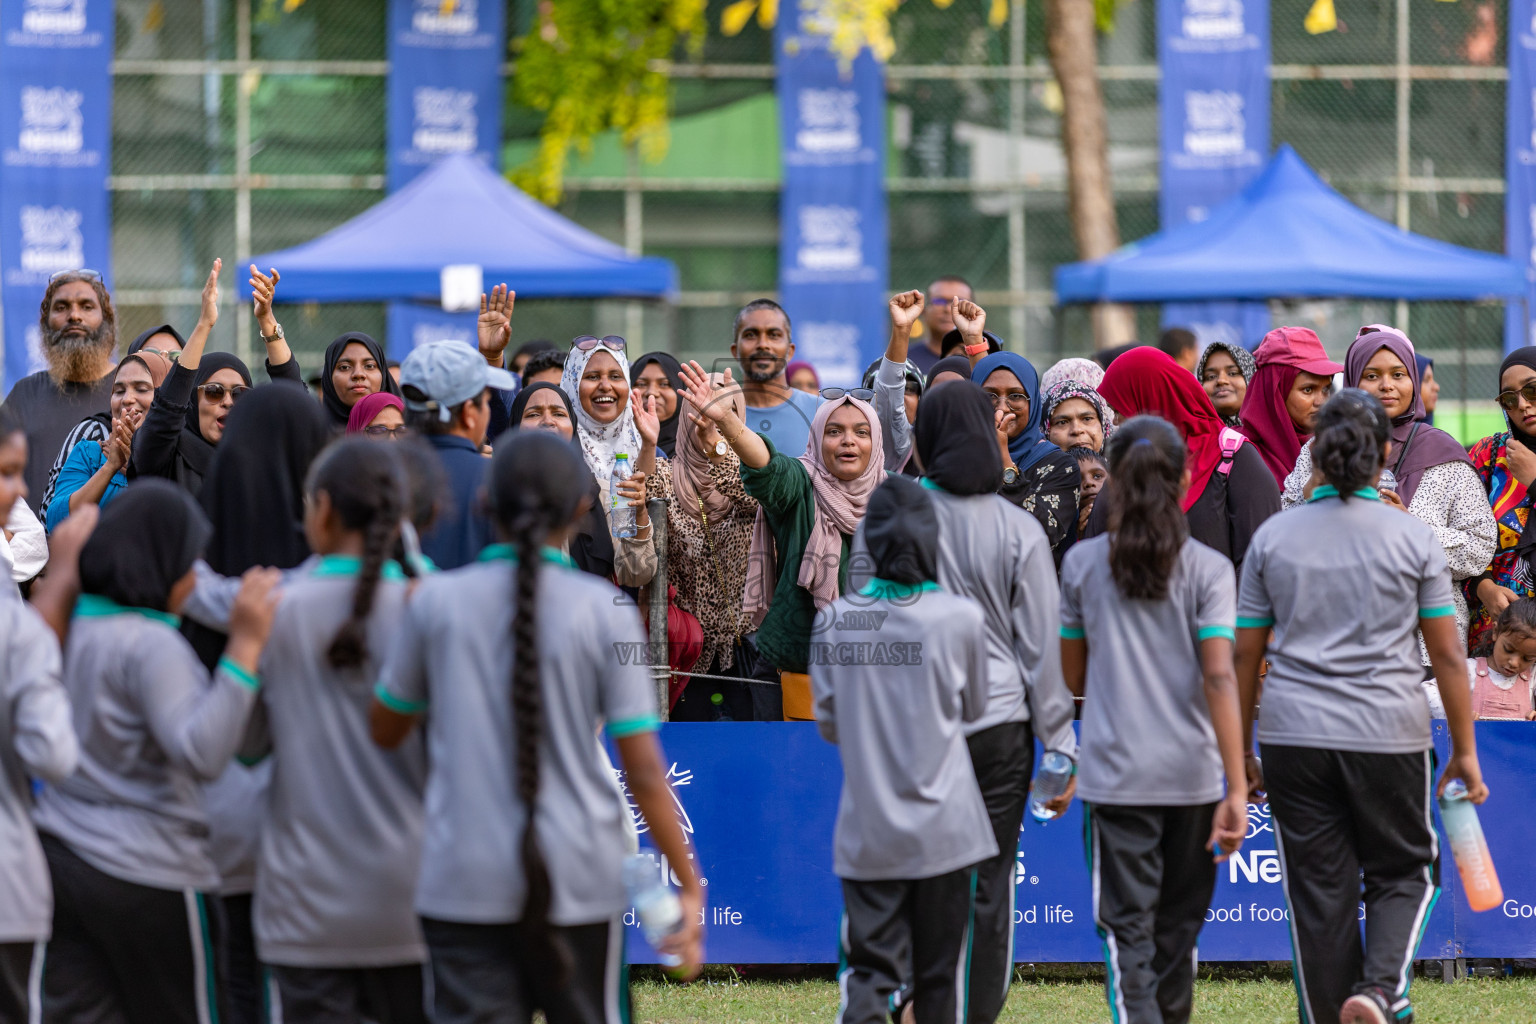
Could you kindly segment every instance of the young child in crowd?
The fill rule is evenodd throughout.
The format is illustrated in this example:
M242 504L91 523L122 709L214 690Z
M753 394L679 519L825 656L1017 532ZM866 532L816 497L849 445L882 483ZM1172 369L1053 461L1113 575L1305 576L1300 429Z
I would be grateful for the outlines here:
M1080 475L1078 531L1080 537L1086 527L1088 519L1093 510L1095 502L1109 478L1109 467L1103 455L1084 446L1071 448L1068 453L1077 459Z
M938 526L932 500L918 483L893 475L871 495L862 529L875 576L860 592L834 601L828 621L841 624L848 616L885 616L878 632L835 625L813 649L811 668L818 731L838 748L845 771L834 840L834 870L841 880L844 898L840 1021L844 1024L881 1024L912 1008L917 1024L962 1021L967 1013L977 865L998 851L967 747L962 724L980 719L987 706L986 645L982 609L970 599L946 592L938 585ZM816 650L869 650L877 645L887 649L866 659L817 658Z
M1473 717L1479 720L1536 720L1536 712L1533 708L1533 690L1532 671L1536 664L1536 599L1525 598L1511 602L1496 619L1491 634L1492 647L1489 656L1468 659L1469 684L1471 688ZM1431 679L1423 683L1433 718L1445 719L1446 715L1436 682Z
M1185 442L1173 426L1154 416L1137 416L1121 426L1107 446L1114 478L1108 534L1075 544L1063 560L1061 609L1062 667L1067 687L1084 698L1077 793L1085 803L1087 853L1092 881L1094 921L1105 944L1107 997L1115 1020L1124 1024L1186 1024L1192 1011L1195 947L1215 885L1217 864L1239 848L1247 828L1247 791L1233 655L1237 588L1231 561L1190 537L1180 502L1189 485Z
M378 683L371 715L374 741L389 749L405 741L418 716L427 714L426 742L429 761L420 870L415 901L431 963L431 1019L437 1024L492 1020L527 1021L541 1008L550 1024L598 1024L630 1018L623 963L625 893L621 877L629 812L595 736L602 725L616 744L632 795L680 886L683 927L661 945L681 960L684 977L698 973L703 893L684 844L658 744L656 694L647 669L637 660L620 660L620 648L638 649L646 642L637 609L610 584L575 569L559 551L586 510L588 473L578 448L545 431L518 431L499 443L486 480L493 519L501 538L470 565L423 579L409 602Z

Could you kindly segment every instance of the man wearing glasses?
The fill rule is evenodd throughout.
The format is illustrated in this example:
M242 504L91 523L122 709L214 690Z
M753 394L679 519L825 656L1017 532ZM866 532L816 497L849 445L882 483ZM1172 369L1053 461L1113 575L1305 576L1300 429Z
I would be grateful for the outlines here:
M51 276L39 311L41 354L47 367L16 382L5 401L26 423L28 457L25 476L30 501L39 503L44 493L50 468L68 433L84 418L109 410L113 351L117 340L115 310L98 272L84 269L60 272Z
M912 345L907 358L925 375L942 356L940 348L944 336L956 327L952 314L954 302L961 300L973 300L973 290L965 279L956 275L946 275L935 279L927 289L923 321L925 330L922 344Z

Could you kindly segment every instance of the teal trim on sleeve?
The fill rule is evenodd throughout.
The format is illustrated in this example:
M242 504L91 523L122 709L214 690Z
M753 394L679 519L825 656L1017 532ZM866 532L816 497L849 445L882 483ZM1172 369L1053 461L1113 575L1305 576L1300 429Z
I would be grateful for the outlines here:
M1240 629L1258 629L1269 628L1274 625L1275 621L1272 617L1259 618L1239 616L1236 621L1236 627Z
M120 605L105 596L89 593L80 595L76 603L73 616L85 618L104 617L123 614L134 614L169 626L174 629L179 629L181 621L179 616L166 612L146 608L125 606Z
M638 716L618 721L609 722L606 727L609 736L615 739L619 739L650 732L656 731L660 724L658 716L653 713Z
M1210 625L1200 628L1197 632L1198 641L1203 641L1215 638L1224 638L1235 643L1235 629L1224 625Z
M922 593L941 590L940 585L934 581L925 581L919 584L905 584L876 577L870 580L858 593L862 596L876 599L891 600L900 600Z
M1061 639L1085 639L1085 630L1081 627L1071 627L1063 625L1059 629Z
M941 493L948 493L929 477L925 476L919 479L919 483L923 488Z
M248 671L230 658L226 656L221 658L218 663L218 668L236 680L240 684L253 691L259 690L260 684L259 678Z
M1442 606L1427 608L1421 608L1418 616L1422 619L1433 619L1455 615L1455 609L1453 605Z
M415 702L407 701L394 695L387 690L381 681L374 688L374 697L388 709L402 715L418 715L426 711L428 706L427 702Z

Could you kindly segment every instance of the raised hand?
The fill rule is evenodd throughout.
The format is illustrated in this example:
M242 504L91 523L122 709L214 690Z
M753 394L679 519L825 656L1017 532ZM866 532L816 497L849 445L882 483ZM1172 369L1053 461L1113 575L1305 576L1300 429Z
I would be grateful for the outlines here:
M895 328L909 331L924 310L924 297L922 291L912 290L894 296L890 299L889 308L892 323Z
M654 410L656 400L653 396L643 395L639 392L632 390L629 395L636 425L643 442L653 448L659 440L660 425L659 419Z
M680 365L680 376L684 386L677 389L680 398L687 401L704 416L716 423L720 423L733 412L733 406L725 394L734 388L730 367L726 369L723 382L717 387L707 373L696 360Z
M219 290L218 279L222 266L222 260L216 258L202 291L198 325L211 328L216 324L219 314Z
M253 313L258 322L263 336L270 336L276 324L273 306L276 285L280 280L280 273L274 268L270 268L270 276L261 273L255 264L251 264L249 281L253 292Z
M511 341L511 318L515 301L515 293L504 283L493 287L489 295L482 292L479 317L477 323L478 348L488 361L500 366L502 354Z
M986 317L985 310L971 300L958 299L951 305L951 313L956 327L969 345L980 342L985 329Z

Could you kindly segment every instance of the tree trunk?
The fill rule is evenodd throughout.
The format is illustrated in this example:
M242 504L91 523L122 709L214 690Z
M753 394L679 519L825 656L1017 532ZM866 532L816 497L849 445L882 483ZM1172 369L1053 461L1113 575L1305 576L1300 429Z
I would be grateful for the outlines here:
M1067 166L1069 219L1081 260L1099 259L1120 246L1107 149L1107 120L1102 90L1097 74L1097 38L1093 0L1046 0L1047 41L1051 65L1063 96L1062 141ZM1129 306L1103 304L1094 308L1093 320L1096 347L1105 348L1135 340L1135 320Z

